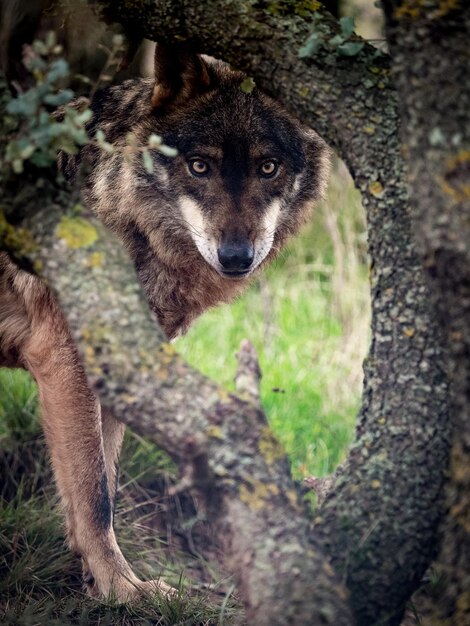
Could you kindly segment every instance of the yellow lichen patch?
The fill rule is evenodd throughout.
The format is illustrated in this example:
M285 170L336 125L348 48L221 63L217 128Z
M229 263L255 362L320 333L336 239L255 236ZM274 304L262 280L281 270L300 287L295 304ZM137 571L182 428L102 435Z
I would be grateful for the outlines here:
M382 68L375 66L371 66L369 69L370 72L377 75L383 76L387 76L391 73L389 68Z
M288 2L285 0L271 0L267 5L267 11L272 15L284 15L292 10L298 15L302 17L307 17L312 12L314 12L320 9L322 5L318 0L298 0L294 3Z
M266 425L261 430L258 444L259 450L268 465L271 465L285 457L285 452L282 446L271 431L270 427Z
M104 255L99 252L95 252L90 255L90 256L87 261L87 265L92 268L99 268L103 267L104 261Z
M222 431L220 427L216 425L211 425L207 430L207 436L211 438L217 439L221 439L223 438Z
M465 501L454 505L450 509L450 514L459 525L464 529L466 533L470 533L470 505Z
M176 353L176 351L171 344L167 342L163 342L160 347L161 349L164 353L165 354L169 356L174 356Z
M43 263L40 259L36 259L33 263L33 269L36 274L41 274L42 271L44 266L43 267Z
M286 495L290 505L294 508L298 510L299 509L298 496L295 490L286 490Z
M366 134L371 135L375 134L375 128L374 126L368 125L369 126L364 126L362 130L366 133Z
M68 247L74 249L85 248L90 246L98 240L98 232L91 222L81 217L75 217L63 216L60 221L56 229L56 235L65 242Z
M296 13L304 17L306 17L309 12L313 12L317 11L321 8L322 4L317 0L300 0L296 6Z
M162 368L158 368L155 373L156 378L161 381L169 379L168 378L168 373L166 369Z
M394 15L397 20L404 19L415 19L422 16L426 16L431 19L436 19L441 18L451 12L462 8L462 0L435 0L430 2L429 0L403 0L400 6L395 9Z
M446 15L452 11L462 8L462 0L439 0L438 7L433 17L436 18L440 18Z
M223 388L219 388L217 391L217 394L221 402L225 403L230 401L230 394L227 390Z
M85 358L86 364L91 365L95 364L95 356L94 351L92 347L88 345L86 345L84 349Z
M374 480L372 480L370 484L371 488L375 490L380 489L381 485L381 481L380 481L376 479Z
M21 255L26 255L34 251L37 247L32 234L30 231L24 228L14 228L6 219L4 214L0 209L0 242L2 242L6 248Z
M302 85L302 86L298 88L298 92L303 98L307 98L308 97L310 93L310 89L308 86L304 85Z
M404 329L404 333L406 336L411 338L412 337L415 335L415 329L411 327L408 327Z
M121 396L120 394L120 399L122 399L126 404L131 405L129 404L134 404L138 402L138 397L130 394L122 394Z
M248 485L242 484L239 491L240 501L247 505L252 511L258 511L262 509L265 504L272 495L278 495L279 491L278 487L274 484L266 484L259 480L250 478L251 479L247 479Z
M177 357L177 353L171 344L167 342L163 342L160 346L159 355L159 360L160 364L164 365L168 365Z
M470 199L470 185L467 181L470 173L470 150L461 150L458 154L450 158L446 162L446 170L444 176L439 178L439 183L442 190L454 200L457 202L463 202Z
M378 424L381 425L385 425L387 420L386 419L386 418L382 416L383 417L380 417L377 421Z
M384 190L384 189L382 185L379 181L373 181L369 186L369 191L371 195L378 198L382 197Z
M452 475L455 482L461 484L465 485L470 484L470 466L468 463L469 459L467 457L466 462L461 462L457 464L454 464Z
M464 450L462 442L459 441L454 444L451 455L452 459L452 477L455 482L465 485L466 484L470 485L470 455Z
M423 0L403 0L400 6L397 7L394 12L394 17L398 20L406 18L411 19L416 19L421 13L422 8L423 4Z
M470 614L470 591L467 591L460 594L457 599L456 604L457 609L457 613L456 618L459 613L463 616L467 618ZM455 623L459 623L458 621Z

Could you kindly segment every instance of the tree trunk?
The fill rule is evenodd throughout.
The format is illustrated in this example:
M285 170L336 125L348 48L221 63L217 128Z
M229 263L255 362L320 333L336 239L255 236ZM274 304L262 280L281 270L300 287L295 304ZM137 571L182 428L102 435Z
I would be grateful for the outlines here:
M469 53L470 31L470 5L464 2L451 3L432 1L423 6L409 3L387 2L387 22L395 63L396 80L400 92L403 121L403 138L414 208L415 230L447 345L447 364L451 393L452 419L455 433L451 456L451 476L447 503L449 510L443 529L443 541L438 560L438 570L443 578L440 590L429 609L430 624L470 625L470 64Z

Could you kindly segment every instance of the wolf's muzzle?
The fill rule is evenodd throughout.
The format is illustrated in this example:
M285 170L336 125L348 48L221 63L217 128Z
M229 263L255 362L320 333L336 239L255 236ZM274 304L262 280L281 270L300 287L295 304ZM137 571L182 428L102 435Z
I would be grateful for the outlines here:
M223 273L230 276L239 276L248 273L253 262L254 256L254 246L249 242L230 242L228 243L222 243L218 249L218 259L222 267Z

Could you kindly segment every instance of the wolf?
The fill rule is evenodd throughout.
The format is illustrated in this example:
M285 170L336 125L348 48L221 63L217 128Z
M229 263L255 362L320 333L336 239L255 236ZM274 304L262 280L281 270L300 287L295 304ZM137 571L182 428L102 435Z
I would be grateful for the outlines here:
M61 168L67 177L76 179L83 170L82 195L84 202L120 239L133 260L153 314L170 339L186 331L194 319L209 307L232 300L274 256L307 219L313 205L323 194L328 177L329 151L322 139L256 87L248 93L241 88L247 76L221 62L180 47L156 46L154 78L132 79L98 92L90 104L93 114L88 130L91 137L100 128L116 150L109 154L90 141L76 156L60 155ZM0 365L28 368L38 384L44 427L55 477L64 510L69 545L82 559L85 586L89 594L100 599L112 595L119 601L127 601L147 591L170 592L164 581L140 581L121 553L114 534L112 522L117 480L117 465L124 429L108 411L102 410L87 382L85 371L60 308L46 285L39 278L16 266L4 253L0 253ZM175 157L152 150L153 169L145 168L139 151L125 151L131 134L133 146L146 146L150 134L156 134L178 153Z

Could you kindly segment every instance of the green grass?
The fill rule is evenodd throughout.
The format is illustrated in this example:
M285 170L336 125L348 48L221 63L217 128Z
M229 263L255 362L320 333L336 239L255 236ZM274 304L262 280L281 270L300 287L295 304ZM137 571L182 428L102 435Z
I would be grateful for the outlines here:
M326 202L317 208L311 222L269 270L237 302L206 313L175 346L191 364L231 389L236 365L235 354L243 337L252 340L258 352L263 373L262 400L272 426L288 451L296 478L329 473L343 459L352 436L361 391L362 363L368 343L369 312L364 223L358 197L342 167L335 172ZM119 626L151 624L228 624L240 619L231 582L200 556L203 541L207 541L190 499L170 499L164 496L164 485L174 480L174 468L165 454L136 435L127 433L121 461L122 474L116 516L116 531L120 545L137 572L145 579L162 573L166 580L181 589L181 594L171 601L157 600L132 607L93 602L82 594L79 561L65 548L62 522L37 413L37 389L26 372L0 370L0 624L69 626L81 624L115 624Z
M161 575L180 592L173 599L157 598L131 606L119 606L111 602L99 603L88 598L82 591L80 562L67 548L64 541L63 523L48 461L48 456L37 413L37 388L26 372L0 370L0 624L23 626L53 626L104 625L131 626L157 624L163 626L181 624L215 626L232 623L236 608L231 582L209 566L202 557L192 557L183 551L183 544L191 539L197 549L197 520L193 507L175 498L171 499L163 495L165 484L175 479L174 468L168 457L153 445L130 432L126 433L122 456L122 468L115 526L120 546L138 575L145 580Z

